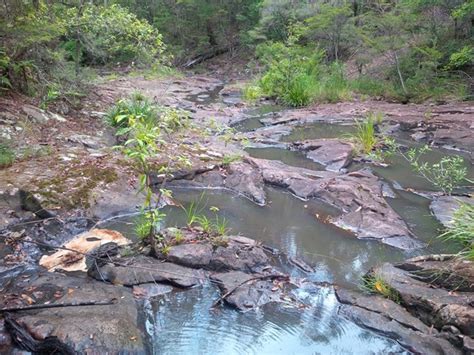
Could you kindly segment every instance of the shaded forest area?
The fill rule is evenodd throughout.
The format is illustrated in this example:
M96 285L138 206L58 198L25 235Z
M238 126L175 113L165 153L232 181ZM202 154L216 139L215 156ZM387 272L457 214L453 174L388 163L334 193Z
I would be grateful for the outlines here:
M216 54L230 52L229 60L238 55L248 59L247 72L255 80L244 89L244 95L249 101L264 96L272 96L289 105L302 106L317 102L335 102L349 100L355 97L373 97L402 102L420 102L430 99L441 101L448 99L464 100L472 98L472 82L474 54L473 40L474 2L455 0L422 0L376 1L366 0L336 1L268 0L233 0L229 1L199 0L39 1L4 0L1 5L0 83L2 91L15 90L41 97L44 104L61 97L73 98L80 95L84 85L95 78L98 70L118 68L148 69L160 74L170 73L170 67L191 66Z

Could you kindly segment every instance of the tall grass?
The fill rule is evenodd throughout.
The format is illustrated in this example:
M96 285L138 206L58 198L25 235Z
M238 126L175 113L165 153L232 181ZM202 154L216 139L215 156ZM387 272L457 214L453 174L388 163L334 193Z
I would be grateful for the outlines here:
M9 166L12 165L15 160L15 154L14 152L8 145L0 143L0 168L4 168Z
M460 206L453 215L453 218L446 231L442 234L438 236L446 241L458 243L463 247L460 254L470 260L474 261L474 205L469 203L460 202Z
M377 113L369 113L365 120L361 122L361 121L356 120L356 132L348 137L356 144L358 151L364 154L370 154L376 146L378 144L379 140L376 135L375 125L381 123L382 118L381 114Z

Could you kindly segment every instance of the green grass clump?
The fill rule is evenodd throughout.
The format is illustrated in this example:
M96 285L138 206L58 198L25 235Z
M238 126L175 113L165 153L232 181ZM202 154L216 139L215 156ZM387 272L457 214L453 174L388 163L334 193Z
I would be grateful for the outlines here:
M350 135L350 139L353 140L357 147L358 151L364 154L370 154L376 146L378 142L375 129L375 125L379 123L382 119L380 114L376 114L370 113L364 121L356 121L356 131L354 134Z
M245 101L250 103L254 103L258 100L263 96L263 92L261 87L257 85L246 85L242 90L242 97Z
M454 212L452 220L445 232L439 236L446 241L458 243L463 247L460 253L460 255L474 262L474 205L460 201L460 207Z
M372 294L378 294L397 303L400 303L400 297L397 291L390 286L381 276L375 273L366 274L362 279L361 289L366 292Z
M16 157L14 152L8 145L0 143L0 168L4 168L9 166L13 164L15 160Z
M143 94L137 92L133 94L127 99L121 99L106 113L105 120L110 126L118 128L125 128L131 126L134 121L140 121L154 125L157 123L157 116L158 116L156 108Z
M143 240L144 240L149 236L152 231L153 225L152 221L143 214L134 220L134 232L138 239Z

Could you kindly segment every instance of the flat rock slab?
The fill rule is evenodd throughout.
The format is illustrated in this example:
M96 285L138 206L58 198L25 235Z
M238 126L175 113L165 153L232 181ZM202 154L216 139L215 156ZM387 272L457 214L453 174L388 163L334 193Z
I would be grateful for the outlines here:
M372 311L361 307L348 305L342 305L339 311L340 315L358 324L363 327L382 334L396 340L399 343L413 353L426 354L463 354L460 350L455 348L448 340L414 330L401 324L396 320L377 312Z
M111 285L80 277L67 276L56 273L48 273L19 277L16 283L7 285L2 292L2 307L11 306L7 302L13 298L8 296L23 294L24 299L30 298L37 304L42 304L46 302L57 303L62 303L117 300L115 304L102 306L67 307L30 311L15 312L14 317L19 323L24 325L35 338L41 340L49 336L57 336L60 341L69 345L79 353L145 353L144 337L142 332L135 300L129 289Z
M449 227L453 217L454 212L459 208L461 202L463 203L474 204L474 198L471 198L463 196L441 196L436 198L431 202L430 207L431 210L434 215L445 227Z
M98 268L94 268L89 271L89 275L98 280L112 282L110 283L128 286L138 285L146 283L156 282L169 283L178 287L187 288L194 286L199 285L204 277L203 273L197 270L168 262L163 262L155 258L143 256L139 256L131 258L120 258L120 263L127 266L118 266L111 264L107 264Z
M211 280L217 283L223 295L233 290L233 292L225 298L225 302L238 309L244 311L256 308L272 302L281 302L282 300L283 292L280 287L276 287L274 283L270 280L252 280L257 276L238 271L231 271L233 272L220 273L212 275Z
M339 139L316 139L314 140L309 140L293 143L293 149L305 152L307 157L315 162L324 165L328 171L339 171L343 168L347 167L352 161L353 150L353 146L349 143Z

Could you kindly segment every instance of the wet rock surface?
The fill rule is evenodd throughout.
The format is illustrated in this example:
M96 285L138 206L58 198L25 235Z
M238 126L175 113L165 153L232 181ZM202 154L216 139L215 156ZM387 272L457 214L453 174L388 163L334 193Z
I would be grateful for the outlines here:
M474 281L472 262L460 259L452 255L430 255L413 258L397 265L386 263L372 271L382 281L397 295L398 303L380 296L364 294L339 288L336 291L338 299L343 305L339 311L342 315L365 327L388 335L410 350L419 353L453 354L458 353L469 353L473 338L474 320L474 295L472 286Z
M145 352L145 346L134 298L129 289L106 284L81 277L66 276L61 274L40 272L38 273L26 272L19 275L15 282L10 282L2 285L3 290L1 298L2 308L20 306L27 301L39 304L52 300L56 303L66 303L115 300L116 304L96 306L68 307L29 311L15 312L14 318L28 330L36 339L41 340L49 336L56 336L61 342L69 345L78 353L99 352L117 353L122 352L136 353Z
M199 285L204 276L201 272L172 263L164 262L151 257L139 255L135 257L127 258L113 259L120 264L116 265L110 263L100 266L89 271L89 275L98 280L109 282L115 284L129 286L137 285L154 282L162 282L185 288Z
M414 352L447 354L458 353L469 353L473 338L474 320L474 295L472 287L474 279L472 262L460 259L452 255L430 255L413 258L397 265L386 263L373 270L373 274L385 283L397 296L399 303L374 295L365 295L359 292L337 289L338 300L343 304L340 311L343 315L366 327L383 333L395 339L403 345Z
M332 219L331 223L352 233L360 239L372 239L402 249L410 250L422 247L423 243L417 240L401 217L386 203L384 196L384 185L376 176L365 170L358 171L342 174L324 171L317 171L289 166L278 161L252 158L246 158L236 164L232 164L224 171L211 171L197 176L194 182L189 186L202 186L225 187L249 197L260 204L266 203L264 184L276 186L286 189L298 197L304 199L319 199L341 210L340 216ZM225 178L229 175L233 176L234 181L243 182L238 184L228 185ZM253 181L253 184L246 184L245 181Z
M338 171L348 166L351 162L353 151L353 147L350 143L337 139L317 139L313 140L309 140L300 142L295 142L293 145L294 149L304 151L309 159L325 166L327 170L334 171Z
M453 217L454 212L458 209L461 203L474 204L474 199L469 197L463 196L439 196L434 199L431 203L430 208L433 214L445 227L449 227L451 221Z

